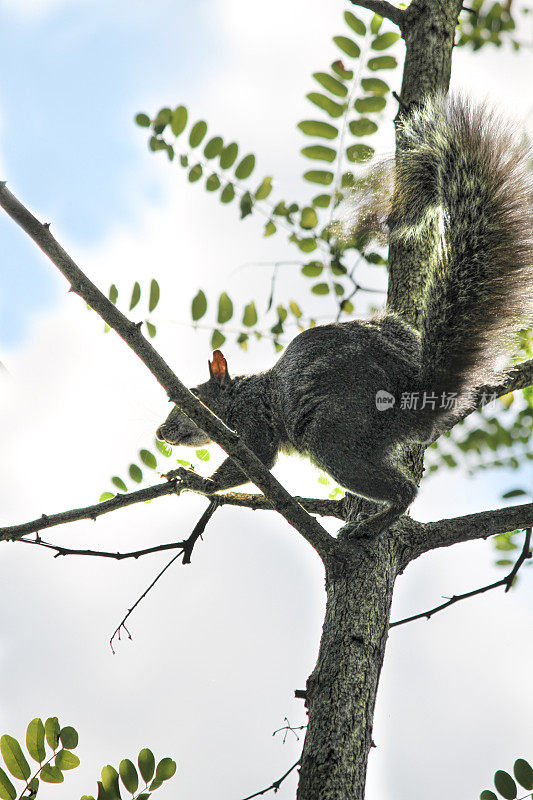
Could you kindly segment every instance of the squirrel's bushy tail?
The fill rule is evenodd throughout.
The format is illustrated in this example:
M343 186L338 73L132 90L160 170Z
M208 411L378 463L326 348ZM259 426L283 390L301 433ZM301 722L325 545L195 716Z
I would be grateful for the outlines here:
M439 251L433 272L428 281L422 325L422 365L421 388L435 394L457 392L459 404L465 405L473 388L496 381L503 356L513 334L530 322L533 315L533 244L531 214L531 185L528 176L529 149L510 125L484 106L475 104L457 96L447 97L440 95L427 101L407 118L402 127L402 146L396 167L396 198L394 215L399 221L392 234L397 237L426 236L430 225L438 233Z

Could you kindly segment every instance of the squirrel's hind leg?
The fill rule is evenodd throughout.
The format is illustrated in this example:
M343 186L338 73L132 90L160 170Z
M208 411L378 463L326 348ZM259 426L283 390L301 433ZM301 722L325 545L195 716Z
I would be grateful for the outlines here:
M352 493L374 501L387 502L389 507L362 520L347 524L343 529L345 536L367 536L376 535L387 528L403 514L413 501L417 493L417 486L404 475L402 471L385 458L378 460L379 450L368 454L353 452L341 463L337 460L334 468L328 467L325 460L320 459L321 463L338 483Z

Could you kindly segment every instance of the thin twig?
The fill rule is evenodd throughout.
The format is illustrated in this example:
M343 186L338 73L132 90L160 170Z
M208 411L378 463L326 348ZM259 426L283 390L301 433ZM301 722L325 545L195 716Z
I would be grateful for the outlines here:
M280 778L275 781L269 786L253 794L242 799L245 800L251 800L256 797L263 795L270 791L277 792L282 783L288 776L300 763L301 758L299 758Z
M113 633L110 639L110 645L113 655L115 651L113 644L115 638L121 639L121 631L125 632L131 641L132 636L125 623L135 609L149 593L162 576L179 557L183 555L183 564L189 564L194 546L203 533L208 522L219 505L218 501L215 497L211 502L200 518L188 539L184 541L181 549L165 566L157 575L147 588L128 611Z
M524 562L532 557L531 546L531 540L532 528L528 528L525 533L524 544L521 553L510 572L503 578L495 582L459 595L455 595L450 598L440 605L428 610L394 622L390 623L389 629L418 619L425 618L429 620L433 615L447 608L456 603L461 601L503 586L505 587L505 592L509 591L520 568Z
M241 440L237 433L229 428L205 406L184 386L161 356L141 333L140 326L127 318L87 277L51 234L49 228L41 223L7 188L4 182L0 182L0 204L13 219L36 243L51 260L70 283L72 292L77 294L113 328L143 362L167 393L169 398L194 422L225 450L251 481L257 485L271 501L273 506L315 549L322 558L328 557L335 545L334 538L296 502L289 492L279 483L261 461Z

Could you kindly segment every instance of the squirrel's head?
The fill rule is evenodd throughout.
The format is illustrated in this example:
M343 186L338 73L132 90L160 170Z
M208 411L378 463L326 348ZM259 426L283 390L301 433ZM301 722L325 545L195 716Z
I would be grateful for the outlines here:
M227 362L220 350L216 350L213 354L213 360L208 362L210 379L206 382L190 390L195 395L218 416L224 419L224 411L227 406L229 392L232 382L227 367ZM166 420L156 431L157 438L172 445L183 445L193 447L198 447L211 443L211 438L203 431L176 406L170 413Z

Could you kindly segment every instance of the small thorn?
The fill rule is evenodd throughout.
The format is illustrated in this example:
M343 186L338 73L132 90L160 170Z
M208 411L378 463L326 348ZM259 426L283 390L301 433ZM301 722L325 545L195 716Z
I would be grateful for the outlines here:
M43 227L48 230L49 230L51 223L49 222L45 222L44 224L43 222Z
M143 323L141 320L140 322L134 323L134 327L140 330L141 327Z

